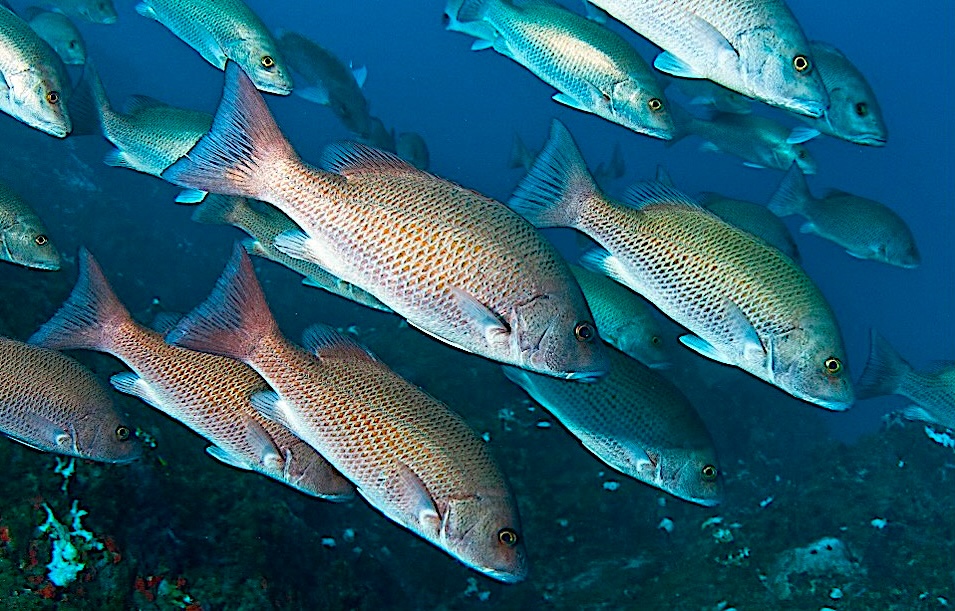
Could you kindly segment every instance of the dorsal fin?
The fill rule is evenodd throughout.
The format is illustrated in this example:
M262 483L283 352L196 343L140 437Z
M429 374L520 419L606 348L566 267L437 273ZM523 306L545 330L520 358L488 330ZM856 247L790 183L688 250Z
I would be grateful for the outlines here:
M654 204L663 204L680 205L697 208L701 206L694 199L673 187L660 182L652 181L634 183L626 192L623 203L637 209Z
M316 324L308 327L303 333L303 344L306 349L320 358L353 358L366 361L377 362L377 358L363 346L350 337L329 326Z
M328 146L323 153L320 166L327 171L336 173L349 178L355 178L366 173L407 173L426 174L393 154L357 142L340 142Z
M149 96L136 94L128 97L124 104L123 111L125 114L132 115L147 109L163 107L168 107L169 105Z

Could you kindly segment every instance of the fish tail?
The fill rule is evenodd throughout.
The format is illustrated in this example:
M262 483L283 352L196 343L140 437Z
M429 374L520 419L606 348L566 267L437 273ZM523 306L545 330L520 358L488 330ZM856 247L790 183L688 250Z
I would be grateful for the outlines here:
M255 275L251 260L241 244L235 244L231 258L212 292L206 300L183 318L175 328L166 335L167 343L199 351L226 356L247 362L253 359L262 340L279 334L277 328Z
M897 394L901 387L907 375L911 374L911 367L886 340L873 329L871 333L871 347L868 361L856 387L857 398L862 399L885 395Z
M226 85L212 127L185 156L164 171L161 178L179 186L210 192L263 199L269 187L269 180L277 173L270 171L278 164L286 162L300 163L296 154L275 122L262 96L238 64L228 61L226 68Z
M529 169L533 159L532 155L518 134L515 133L510 154L508 168L520 168Z
M205 224L236 225L249 214L248 200L241 197L211 194L193 211L192 220L196 222Z
M679 141L693 133L693 127L697 119L689 112L682 107L672 102L669 106L670 115L674 126L673 135L671 139L665 142L665 147L671 147Z
M485 17L490 7L496 0L465 0L461 3L456 16L458 21L465 22L482 21Z
M527 174L517 187L508 204L513 209L537 227L577 227L581 212L589 199L603 196L589 172L578 148L566 127L554 119L549 139L533 163Z
M54 316L31 336L28 343L53 349L87 349L110 352L115 338L120 337L125 327L132 322L129 313L115 295L95 259L85 248L81 248L79 254L79 275L73 291Z
M73 123L72 135L102 135L102 112L100 108L100 97L105 98L105 92L97 74L91 62L88 62L84 68L81 78L71 95L68 102L70 117ZM106 100L106 108L110 108Z
M797 214L805 215L806 205L812 198L804 174L794 162L767 205L769 210L778 216L783 217Z

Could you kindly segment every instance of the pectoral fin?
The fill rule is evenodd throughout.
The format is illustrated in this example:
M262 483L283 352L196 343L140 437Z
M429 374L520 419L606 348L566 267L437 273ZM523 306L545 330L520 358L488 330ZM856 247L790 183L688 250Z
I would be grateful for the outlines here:
M503 322L499 316L467 292L458 288L453 288L452 292L456 302L466 318L480 329L489 345L497 345L508 343L512 330Z

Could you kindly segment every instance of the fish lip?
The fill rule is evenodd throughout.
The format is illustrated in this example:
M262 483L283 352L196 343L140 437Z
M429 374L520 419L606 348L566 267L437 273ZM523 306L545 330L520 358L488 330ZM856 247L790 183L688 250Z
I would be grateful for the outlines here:
M473 567L483 574L498 581L506 583L518 583L524 581L527 576L527 571L525 567L517 567L516 571L514 572L505 571L481 566L483 567Z
M885 137L872 134L864 134L862 135L852 137L851 142L862 145L879 147L887 145L887 138Z
M828 410L839 412L848 410L854 403L854 398L848 401L827 400L816 398L807 399L807 401Z
M714 507L720 505L722 501L722 497L713 499L708 499L696 497L680 497L685 500L706 507Z

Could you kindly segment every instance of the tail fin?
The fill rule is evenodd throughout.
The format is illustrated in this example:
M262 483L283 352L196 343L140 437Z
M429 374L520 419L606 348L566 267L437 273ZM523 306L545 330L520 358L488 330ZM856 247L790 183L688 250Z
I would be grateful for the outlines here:
M241 197L212 194L207 196L204 200L194 211L192 215L192 220L199 223L207 224L236 225L241 227L240 223L249 214L248 199Z
M122 331L123 327L132 322L129 313L116 297L96 261L85 248L81 248L79 254L79 276L71 295L52 318L33 334L28 343L53 349L87 349L111 352L114 340Z
M514 210L538 227L576 227L582 207L590 197L602 195L589 172L578 148L566 127L556 119L552 122L551 135L525 177L518 185L508 204Z
M247 361L253 357L259 344L264 338L278 334L278 330L255 275L251 260L242 245L237 243L234 247L232 257L209 297L181 320L177 326L166 335L166 341L173 345Z
M793 163L774 194L767 205L768 209L778 216L783 217L797 214L805 215L806 206L813 198L809 190L804 174L795 162Z
M674 127L673 137L665 143L666 148L672 146L684 138L692 134L694 125L699 120L681 106L675 103L671 102L669 106L669 110Z
M869 358L864 371L856 386L856 393L857 399L862 399L885 395L898 394L906 376L912 371L910 366L883 337L873 329L871 333L871 345Z
M73 127L71 134L75 136L98 135L102 133L100 114L98 106L98 101L95 97L92 80L98 78L91 64L87 63L80 79L69 98L68 103L68 108Z
M487 12L489 7L495 0L464 0L461 4L456 15L457 20L461 22L471 22L483 20Z
M98 119L100 129L105 137L110 140L107 130L110 116L113 111L103 84L92 62L86 63L81 81L77 89L83 92L79 95L84 104L88 103L95 112Z
M229 61L226 67L226 86L210 132L198 141L189 153L164 171L161 178L179 186L210 192L260 198L268 187L269 165L286 160L298 161L298 157L276 124L263 98L239 65Z
M525 171L530 169L534 159L533 155L526 146L518 134L515 133L511 150L508 167L511 168L523 168Z

